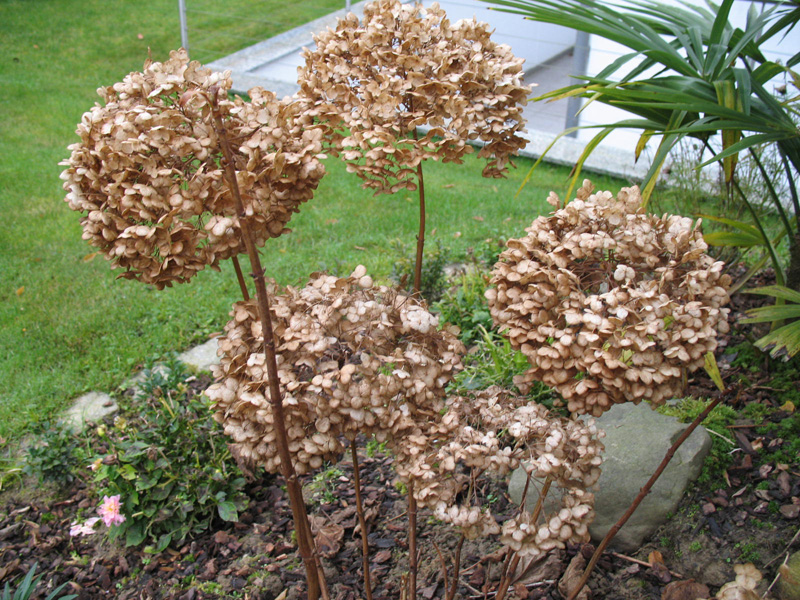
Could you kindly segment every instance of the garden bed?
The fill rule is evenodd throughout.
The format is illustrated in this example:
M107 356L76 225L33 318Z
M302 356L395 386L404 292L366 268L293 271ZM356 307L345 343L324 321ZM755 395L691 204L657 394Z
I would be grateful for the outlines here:
M693 579L706 585L711 594L734 577L733 565L751 561L766 577L760 588L763 593L790 549L797 549L796 533L800 524L800 466L797 462L800 416L794 412L800 369L797 358L785 364L772 361L749 346L752 332L740 326L724 339L717 356L726 382L743 382L743 391L730 406L711 414L715 445L704 472L666 525L631 557L607 552L589 582L597 599L661 599L670 583ZM241 490L249 501L234 523L211 518L201 524L202 531L155 553L146 543L131 547L109 540L101 530L90 536L69 536L70 525L94 514L98 501L90 469L82 464L73 483L43 487L30 477L9 486L2 496L0 528L0 581L16 581L35 564L42 575L41 595L63 583L81 598L157 599L246 598L255 599L303 598L303 568L293 544L291 513L280 478L256 473ZM406 496L392 469L392 459L377 443L362 440L359 459L369 535L374 599L399 599L408 570ZM303 480L332 598L344 600L364 597L352 465L347 458ZM420 571L418 575L419 598L444 598L443 559L452 578L451 558L459 536L423 510L419 517ZM498 583L504 558L500 545L490 539L464 544L458 598L490 598ZM588 545L554 552L513 584L515 598L562 598L557 586L569 564L578 555L590 556L592 548ZM502 481L490 481L483 492L499 519L513 515ZM714 396L713 383L697 372L689 382L689 392L700 399ZM121 425L111 419L88 434L87 445L106 448L108 431ZM196 397L211 381L203 375L176 386L188 397ZM754 296L738 295L733 302L734 319L755 301ZM152 384L147 391L158 396L166 391ZM122 415L133 422L135 413Z

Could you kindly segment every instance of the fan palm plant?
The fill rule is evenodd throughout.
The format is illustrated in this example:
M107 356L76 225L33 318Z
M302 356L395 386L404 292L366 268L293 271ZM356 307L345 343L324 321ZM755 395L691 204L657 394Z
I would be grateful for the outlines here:
M584 81L543 95L535 100L552 100L578 96L626 110L632 117L608 124L589 127L600 129L587 144L574 169L570 188L577 184L584 161L609 134L618 129L633 129L641 132L635 153L637 160L651 137L661 136L642 186L642 195L647 202L670 154L684 138L696 138L711 154L711 158L698 167L721 161L729 196L742 202L751 218L750 222L719 219L734 230L707 239L710 243L762 248L775 269L777 285L800 291L800 203L794 181L800 169L800 134L797 123L797 96L781 101L768 91L767 84L781 73L788 73L797 88L800 81L791 68L800 62L800 52L790 57L785 66L769 59L760 51L767 39L784 37L797 23L800 12L799 0L778 4L760 13L751 8L744 28L733 27L729 19L734 0L725 0L719 5L697 6L686 3L670 5L653 0L630 0L624 4L602 3L592 0L485 0L499 6L500 10L520 14L530 19L569 27L619 43L630 50L593 77L580 77ZM736 175L739 153L748 152L765 182L766 194L781 223L781 231L775 238L768 235L755 203L740 187ZM761 154L765 147L773 147L780 158L780 174L787 181L785 199L776 187L776 176L765 169ZM783 237L789 238L790 258L788 269L784 271L776 247Z

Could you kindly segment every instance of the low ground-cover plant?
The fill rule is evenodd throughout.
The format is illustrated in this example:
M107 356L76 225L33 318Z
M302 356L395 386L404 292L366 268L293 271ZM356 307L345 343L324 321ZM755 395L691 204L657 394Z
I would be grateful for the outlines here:
M207 399L190 386L192 378L180 362L171 361L149 370L137 395L120 400L121 413L110 426L101 425L97 432L101 446L90 462L93 473L92 481L97 497L116 498L122 520L107 520L112 539L120 538L128 545L150 544L159 552L173 542L178 543L191 534L207 530L217 520L236 521L238 512L246 506L247 499L243 492L245 481L232 456L220 427L208 418L209 407Z
M24 468L25 473L36 477L41 481L50 481L61 486L65 486L78 479L85 478L83 473L87 460L91 453L86 436L59 421L53 422L38 423L32 432L33 436L32 441L26 452Z
M442 321L459 327L461 341L468 346L479 341L483 336L479 328L490 329L493 325L485 293L488 282L488 272L481 269L468 266L465 271L458 276L450 287L444 294L441 300L432 305L432 310L439 314Z

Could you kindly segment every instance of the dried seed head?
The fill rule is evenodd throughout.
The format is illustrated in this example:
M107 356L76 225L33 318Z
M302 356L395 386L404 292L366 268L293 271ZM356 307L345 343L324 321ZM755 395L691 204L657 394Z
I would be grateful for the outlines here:
M412 436L418 423L434 418L443 406L445 388L461 365L460 358L465 348L452 333L435 329L436 320L421 301L384 286L375 286L362 266L346 279L315 273L303 289L288 287L273 297L272 307L279 375L290 438L298 443L293 454L297 471L304 474L325 460L335 460L343 449L342 438L353 439L359 434L375 435L388 442ZM265 399L269 383L262 351L263 340L254 301L236 303L220 344L221 363L215 374L219 381L206 392L214 402L215 416L245 453L255 458L272 472L278 469L276 448L268 442L274 438L272 415Z
M532 367L515 382L524 390L536 379L558 390L572 412L599 415L616 403L648 399L654 407L680 394L682 368L693 370L702 365L704 355L716 348L716 333L727 331L727 290L731 279L722 273L723 265L709 257L697 222L676 215L659 217L643 213L638 187L625 188L614 198L610 192L594 193L590 182L586 181L574 200L548 217L537 217L523 238L511 241L492 272L494 288L486 292L493 318L500 327L507 328L510 342L527 356ZM558 207L558 200L553 193L549 199Z
M364 180L364 186L382 193L394 193L401 189L416 189L416 169L420 161L430 158L444 162L457 162L472 149L468 142L474 140L484 144L478 154L489 159L483 176L501 177L512 155L524 146L522 109L531 88L522 85L522 60L514 57L509 47L491 41L489 25L471 20L451 24L437 3L426 8L416 4L403 4L398 0L377 0L365 6L362 23L352 14L339 21L335 30L329 30L316 37L317 49L305 52L306 65L300 69L301 96L308 102L310 113L331 126L333 151L349 163L348 168ZM410 135L419 126L431 127L427 134L417 140Z
M237 141L233 148L237 180L258 246L284 232L286 224L302 202L310 199L324 171L320 161L322 131L305 128L299 104L278 102L273 94L257 88L250 90L251 102L227 100L231 82L229 73L214 73L189 60L185 50L171 52L170 59L162 63L148 61L141 73L131 73L121 82L97 91L105 102L84 114L77 130L81 142L73 144L62 177L70 208L83 213L84 238L101 250L116 268L124 269L121 277L140 280L160 288L188 280L207 266L216 267L219 261L244 251L234 199L223 176L222 151L212 112L212 103L222 118L228 139Z

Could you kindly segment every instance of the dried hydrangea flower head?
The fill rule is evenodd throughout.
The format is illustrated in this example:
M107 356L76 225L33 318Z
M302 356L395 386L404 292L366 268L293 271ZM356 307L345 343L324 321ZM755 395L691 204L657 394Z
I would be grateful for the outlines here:
M221 148L212 113L212 101L222 117L229 139L236 140L235 157L238 183L259 244L282 233L299 204L310 199L324 170L320 163L321 131L307 127L299 106L276 101L273 94L256 88L250 92L252 101L228 100L227 92L231 87L230 73L214 73L189 60L185 50L171 52L170 59L162 63L147 61L143 71L129 74L122 82L97 90L104 102L83 115L77 131L81 141L73 145L62 176L70 208L82 212L83 237L113 261L113 268L125 269L121 277L141 280L159 288L186 281L207 266L216 267L219 261L244 251L234 201L224 181Z
M682 369L694 370L703 364L705 354L717 348L716 334L727 330L729 276L723 274L723 264L710 258L698 224L679 216L657 216L644 213L638 188L623 188L615 199L610 192L595 192L587 179L574 200L547 217L539 217L527 230L527 237L509 241L493 271L493 288L487 291L493 320L507 330L511 343L528 357L532 368L515 382L524 391L535 379L555 388L566 401L571 412L599 415L616 403L649 400L654 407L680 394ZM558 199L552 192L549 200L558 207Z
M395 442L393 449L398 476L405 482L414 481L415 496L420 505L430 507L439 519L459 528L467 538L500 534L502 542L521 554L537 556L557 547L563 548L566 544L586 541L593 510L594 496L590 491L599 478L602 446L598 439L603 436L592 423L561 417L522 397L494 386L465 397L456 396L449 399L443 416L426 424L423 432ZM536 518L524 511L499 526L489 504L483 503L470 484L476 474L492 473L503 476L522 465L534 477L544 478L549 476L562 493L559 508L542 511Z
M305 52L306 65L299 71L300 95L308 100L313 113L331 125L334 148L349 164L348 169L363 178L365 186L384 193L416 188L416 169L421 160L429 158L458 163L463 155L472 151L469 140L484 144L478 155L489 159L483 176L502 177L511 156L524 146L522 109L530 89L522 84L522 60L514 57L509 47L491 41L489 25L471 20L451 24L437 3L425 8L417 4L403 4L398 0L378 0L365 6L362 23L353 13L338 22L337 28L316 36L317 49ZM411 133L419 126L431 127L426 135L417 140Z
M305 287L297 289L290 287L273 296L273 325L277 343L276 354L290 447L298 474L305 473L339 457L344 448L340 439L354 439L360 432L384 440L401 437L420 423L435 417L444 404L445 388L461 365L460 358L465 348L452 332L437 329L438 322L422 302L386 287L374 285L363 266L357 268L350 277L342 278L315 273ZM254 302L237 302L220 343L221 363L214 373L219 380L206 392L214 403L215 417L237 444L240 455L277 472L278 466L273 418L267 399L268 378L263 351L261 327Z

